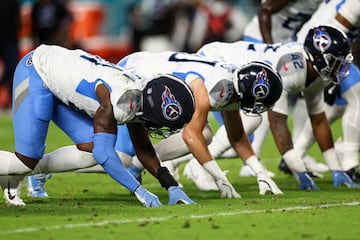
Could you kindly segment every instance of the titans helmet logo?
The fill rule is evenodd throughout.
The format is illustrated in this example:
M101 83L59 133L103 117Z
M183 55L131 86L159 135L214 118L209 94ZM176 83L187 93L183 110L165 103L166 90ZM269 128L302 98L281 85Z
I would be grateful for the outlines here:
M323 52L328 49L331 45L331 39L328 33L325 31L318 28L316 29L315 29L313 37L313 44L315 48L316 49L321 52Z
M269 93L269 87L270 89L269 81L267 76L267 72L263 69L261 71L257 73L256 78L257 79L253 82L252 91L253 96L257 99L262 99L266 97Z
M179 102L175 99L175 96L171 93L170 89L166 86L165 85L165 89L163 93L162 94L162 105L161 103L162 113L166 120L174 121L177 120L182 114L183 111L181 106Z

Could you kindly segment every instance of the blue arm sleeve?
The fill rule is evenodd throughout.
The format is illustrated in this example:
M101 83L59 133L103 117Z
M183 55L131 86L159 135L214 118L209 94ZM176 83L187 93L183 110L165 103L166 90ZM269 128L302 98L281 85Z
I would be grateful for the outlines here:
M116 140L116 135L108 133L101 132L94 135L94 141L93 156L98 164L102 165L105 171L115 180L132 192L134 192L140 184L127 170L122 163L114 148Z

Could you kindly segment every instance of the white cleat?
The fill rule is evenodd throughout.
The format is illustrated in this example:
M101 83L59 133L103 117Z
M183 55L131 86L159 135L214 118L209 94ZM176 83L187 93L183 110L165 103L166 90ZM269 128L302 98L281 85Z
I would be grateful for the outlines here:
M309 172L320 173L328 172L329 170L328 166L325 164L318 162L311 157L307 155L302 159L306 168Z
M205 191L215 190L219 190L219 189L214 179L201 165L196 159L192 159L185 165L184 169L184 173L183 173L188 179L192 180L199 189Z
M253 171L248 165L244 164L243 163L241 170L240 168L239 176L242 177L256 177L256 175ZM268 176L272 178L276 176L275 173L272 172L267 170Z
M4 188L4 198L8 206L19 206L21 207L26 205L20 197L20 188ZM21 187L21 184L20 185Z

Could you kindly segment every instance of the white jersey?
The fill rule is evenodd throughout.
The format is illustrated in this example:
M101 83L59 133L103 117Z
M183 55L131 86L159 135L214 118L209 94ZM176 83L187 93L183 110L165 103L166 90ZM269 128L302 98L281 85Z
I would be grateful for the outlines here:
M224 62L220 62L193 54L188 53L167 51L162 53L139 52L131 54L121 60L118 64L123 67L131 71L134 71L145 77L150 78L155 75L161 73L166 73L175 75L189 84L197 78L201 78L203 80L209 94L210 104L212 111L221 110L226 106L226 109L239 109L239 104L235 104L230 106L228 104L234 93L233 79L233 75L232 73L236 66Z
M324 1L313 15L302 27L297 34L297 41L303 43L310 28L320 25L326 24L333 25L339 28L349 35L350 40L354 38L358 33L360 25L360 0L327 0L329 1ZM348 29L335 19L335 17L338 12L353 25L353 29Z
M291 41L295 34L300 28L303 23L310 18L310 17L317 8L322 1L323 0L296 0L294 1L290 1L283 9L276 13L271 15L271 32L273 39L274 43ZM263 40L260 30L258 15L255 15L250 22L246 27L244 32L244 36L253 38L259 41Z
M199 54L216 59L232 63L240 66L251 61L263 61L273 66L279 73L282 78L284 94L296 95L302 92L307 99L309 112L313 114L323 110L323 96L322 91L323 87L323 81L319 78L314 82L308 86L306 86L307 74L307 67L304 49L302 44L297 43L273 44L252 43L244 41L236 41L238 42L230 43L216 42L204 45L198 52ZM280 112L286 114L287 109L282 109L286 106L283 106ZM275 110L278 105L278 100L273 109Z
M32 57L33 65L49 90L65 104L85 112L93 118L99 106L99 102L96 95L96 87L100 84L104 84L111 92L110 96L114 111L114 115L118 123L124 123L134 118L135 114L140 109L141 91L140 85L132 79L125 75L123 70L117 66L108 62L97 56L92 55L81 50L70 50L57 46L42 45L35 49Z

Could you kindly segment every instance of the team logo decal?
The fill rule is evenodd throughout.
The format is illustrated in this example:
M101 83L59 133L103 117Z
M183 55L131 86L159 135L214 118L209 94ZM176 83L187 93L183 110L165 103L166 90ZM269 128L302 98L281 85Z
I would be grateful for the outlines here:
M167 120L173 121L177 120L182 113L183 112L182 108L180 104L175 98L175 96L171 93L170 89L166 86L165 85L165 89L163 93L162 94L162 102L161 106L163 115Z
M263 68L262 71L258 72L256 76L256 79L253 84L252 88L252 92L253 96L257 99L262 99L264 98L268 95L270 86L269 83L266 71Z
M323 52L328 49L331 45L331 39L328 33L327 32L320 29L316 29L313 36L313 44L314 46L318 51Z

